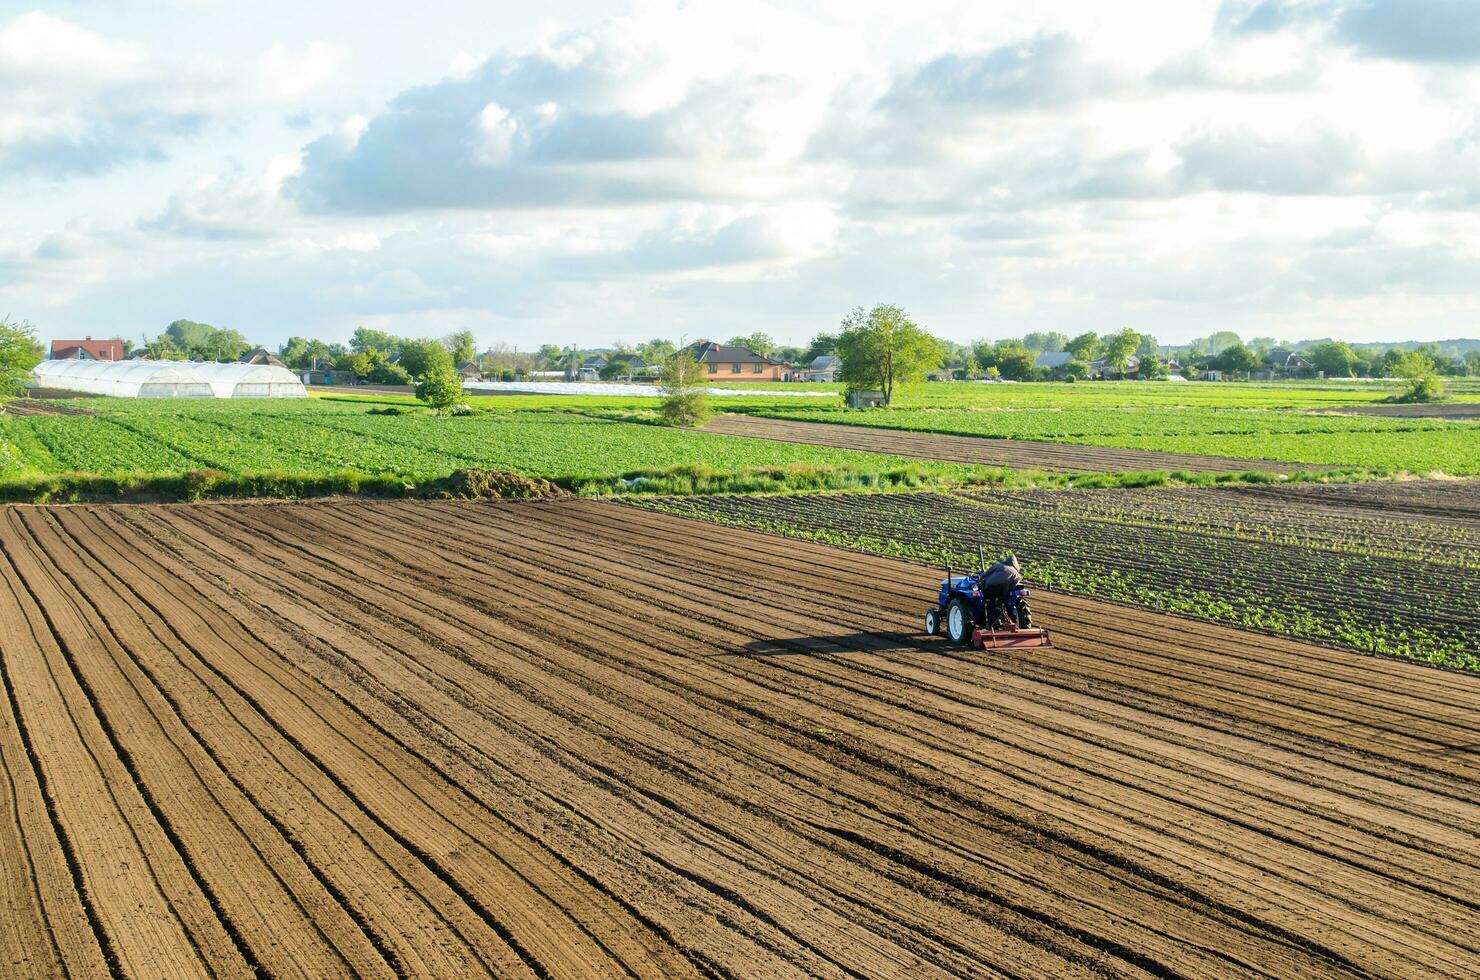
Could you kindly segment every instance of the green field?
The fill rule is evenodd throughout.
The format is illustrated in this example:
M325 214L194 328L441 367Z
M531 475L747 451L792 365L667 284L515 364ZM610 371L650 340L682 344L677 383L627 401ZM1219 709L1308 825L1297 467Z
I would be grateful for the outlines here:
M778 418L961 435L1034 440L1360 468L1376 471L1480 475L1480 422L1314 414L1308 411L1241 406L1170 406L1139 404L1072 405L1062 407L922 408L862 410L779 407L747 409L754 414Z
M713 435L634 423L651 419L656 402L647 398L557 395L473 397L474 415L440 418L429 415L407 396L372 393L271 401L78 399L67 402L93 414L0 414L0 475L8 499L61 499L56 479L36 490L37 479L65 474L133 481L205 471L231 475L288 474L303 483L345 473L378 478L377 487L426 485L464 467L495 469L542 477L585 492L735 492L996 483L1053 485L1053 478L947 463L917 462L868 452ZM782 395L715 398L716 409L812 421L1310 463L1373 472L1480 474L1480 422L1313 414L1309 411L1380 397L1382 392L1350 385L1072 384L996 385L941 383L916 386L893 410L850 411L836 397L803 400ZM292 494L293 480L282 479L274 493ZM783 385L815 392L822 385Z
M47 474L179 474L202 469L234 474L274 471L317 475L344 471L400 477L412 484L446 476L455 469L472 467L505 470L595 490L618 489L643 474L656 477L680 467L718 474L737 474L762 468L824 471L845 477L820 483L869 486L897 482L957 482L982 480L990 470L948 463L916 463L869 453L736 438L546 411L512 411L439 418L421 412L399 415L372 414L373 405L351 400L265 401L168 401L87 399L70 402L96 414L29 416L0 415L0 475L14 481ZM656 478L652 487L634 484L629 489L664 489ZM789 482L803 486L808 481L793 474Z

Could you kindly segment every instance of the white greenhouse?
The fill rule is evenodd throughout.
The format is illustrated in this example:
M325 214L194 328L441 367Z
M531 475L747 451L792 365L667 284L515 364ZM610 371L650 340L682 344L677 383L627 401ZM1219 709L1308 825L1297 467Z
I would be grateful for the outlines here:
M283 367L264 364L202 362L191 365L210 385L216 398L264 398L307 397L305 386L295 374Z
M39 387L89 394L141 398L280 397L306 397L306 390L300 381L286 369L267 365L227 364L140 360L112 362L67 359L43 361L32 370L33 378Z

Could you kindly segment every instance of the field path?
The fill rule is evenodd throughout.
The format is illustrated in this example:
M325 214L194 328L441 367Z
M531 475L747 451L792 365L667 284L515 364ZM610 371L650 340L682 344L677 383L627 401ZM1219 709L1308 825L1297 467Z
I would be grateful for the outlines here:
M1480 679L1057 596L1043 596L1038 612L1058 645L1006 655L964 651L916 631L936 574L916 566L590 500L508 503L330 501L308 504L21 507L0 509L0 976L281 976L1473 976L1480 961Z
M1233 472L1260 470L1287 472L1311 468L1303 464L1261 460L1237 459L1089 445L943 434L839 423L811 422L735 414L713 416L700 430L718 434L849 449L920 459L1057 472L1127 472L1150 471Z

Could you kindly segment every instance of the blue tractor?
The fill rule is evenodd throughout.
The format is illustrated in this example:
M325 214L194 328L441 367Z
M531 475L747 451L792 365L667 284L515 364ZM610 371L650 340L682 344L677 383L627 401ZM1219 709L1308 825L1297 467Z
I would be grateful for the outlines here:
M924 622L926 634L936 635L942 632L954 643L981 648L1012 648L1053 646L1047 630L1033 627L1029 598L1032 592L1021 584L1009 588L1005 601L990 598L984 583L990 573L979 546L979 571L958 577L952 574L951 566L946 566L946 576L939 589L938 604L927 610Z

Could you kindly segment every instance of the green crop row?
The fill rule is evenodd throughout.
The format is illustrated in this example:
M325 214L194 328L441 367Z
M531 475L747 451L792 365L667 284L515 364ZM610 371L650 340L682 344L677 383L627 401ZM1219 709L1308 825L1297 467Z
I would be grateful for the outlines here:
M573 484L620 486L622 482L696 467L712 476L762 470L833 471L852 474L834 485L890 484L889 474L914 473L906 482L967 483L994 479L996 470L952 463L910 462L886 455L723 436L546 411L501 412L442 418L426 414L372 415L364 403L314 401L170 401L88 400L94 414L0 417L0 477L77 472L97 474L178 474L203 468L229 473L261 472L332 473L349 470L425 480L470 466L509 471Z
M1148 492L974 491L966 496L936 493L642 499L639 506L935 565L974 565L979 544L991 555L1013 550L1024 564L1030 581L1042 587L1303 639L1480 671L1480 579L1475 574L1480 538L1475 529L1391 512L1414 484L1374 484L1372 507L1336 521L1318 502L1322 487L1310 486L1282 507L1275 487L1248 496L1233 488ZM1405 552L1395 541L1428 541L1435 550ZM1309 526L1293 535L1289 525L1303 510ZM1217 515L1211 526L1198 526L1203 508ZM1480 506L1480 489L1466 489ZM1453 552L1437 550L1447 540Z

